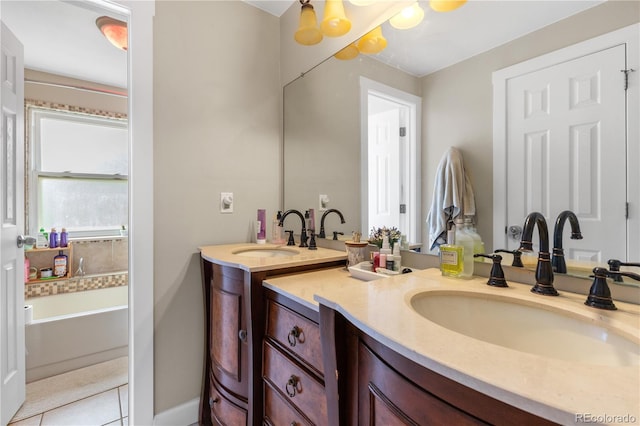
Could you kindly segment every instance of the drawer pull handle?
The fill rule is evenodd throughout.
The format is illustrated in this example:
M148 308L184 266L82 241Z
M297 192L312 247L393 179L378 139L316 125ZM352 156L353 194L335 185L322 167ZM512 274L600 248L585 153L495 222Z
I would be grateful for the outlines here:
M217 397L213 398L213 397L209 399L209 403L210 407L213 407L213 405L219 402L219 398Z
M285 388L286 392L289 397L293 397L298 393L301 391L299 387L300 382L298 377L294 376L296 375L291 375L285 386Z
M288 342L289 343L291 347L295 347L298 342L300 343L304 343L304 334L302 330L298 326L294 326L290 331L287 336Z
M245 330L240 330L238 333L238 334L239 339L246 343L247 337L247 331Z

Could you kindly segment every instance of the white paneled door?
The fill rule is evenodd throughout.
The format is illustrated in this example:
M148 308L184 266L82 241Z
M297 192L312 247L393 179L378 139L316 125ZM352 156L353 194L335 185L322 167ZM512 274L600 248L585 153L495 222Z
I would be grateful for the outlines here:
M369 115L368 135L369 141L368 145L369 201L369 226L377 228L385 226L398 228L400 220L400 176L399 171L400 167L399 130L400 126L399 107Z
M0 424L6 425L17 411L25 399L25 346L24 301L24 259L23 248L18 247L17 240L24 227L24 126L23 122L24 88L23 52L22 45L2 23L1 34L2 49L1 58L1 123L0 128L2 145L0 164L1 187L0 208L0 266L1 270L0 297Z
M507 127L506 131L507 177L507 224L521 226L528 212L539 211L546 217L551 235L558 214L564 210L571 210L578 216L584 240L569 240L569 223L565 225L563 243L566 257L575 259L606 262L608 258L626 259L626 169L623 160L626 156L626 93L624 85L625 46L620 45L510 79L507 83ZM509 239L509 249L518 248L518 241Z

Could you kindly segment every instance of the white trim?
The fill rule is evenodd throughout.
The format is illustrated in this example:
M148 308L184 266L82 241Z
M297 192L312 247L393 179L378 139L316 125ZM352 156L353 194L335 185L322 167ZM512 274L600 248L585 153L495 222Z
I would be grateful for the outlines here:
M404 234L414 235L417 240L421 239L423 224L421 218L421 170L420 166L421 152L421 140L420 133L422 112L421 114L422 98L414 95L361 76L360 81L360 102L361 156L360 160L361 178L361 224L363 235L367 236L369 232L368 207L368 116L368 95L372 94L407 107L410 115L407 119L408 127L412 130L408 131L410 151L410 156L413 160L410 164L410 175L414 177L415 187L408 190L408 204L414 207L408 212L411 229ZM414 244L421 241L409 241Z
M504 228L506 223L507 212L506 205L502 205L507 193L506 158L506 89L508 80L513 78L622 44L626 45L627 63L625 68L637 70L629 74L629 87L627 94L627 198L630 205L627 232L627 249L628 259L633 260L640 255L640 241L637 237L640 233L640 167L640 125L637 118L640 114L640 91L638 86L640 70L639 57L640 24L634 24L623 28L523 62L494 72L492 77L493 85L493 183L494 201L493 239L495 247L506 246L507 238Z
M198 423L199 403L199 398L195 398L191 400L157 414L154 418L153 425L156 426L166 426L185 425L189 425Z

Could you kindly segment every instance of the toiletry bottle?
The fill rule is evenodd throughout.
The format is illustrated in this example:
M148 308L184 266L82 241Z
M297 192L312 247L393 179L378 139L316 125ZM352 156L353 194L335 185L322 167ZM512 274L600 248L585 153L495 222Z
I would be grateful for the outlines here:
M256 241L258 244L262 244L266 243L266 209L258 209L257 214L257 223L256 221L257 233Z
M279 223L282 217L282 212L278 210L278 212L272 223L272 243L278 245L285 244L284 231L283 227L279 225Z
M440 268L443 276L460 277L463 271L463 253L464 249L462 246L456 245L455 236L455 229L453 228L447 231L447 244L443 244L439 246L440 254Z
M316 229L315 224L315 212L313 208L310 208L309 211L309 223L307 229L314 230Z
M63 277L67 275L67 271L68 257L64 254L62 250L60 250L58 255L54 256L54 275L58 277Z
M66 230L66 228L62 228L60 235L60 247L67 247L68 245L68 234Z
M50 233L49 236L49 248L57 248L59 245L59 239L57 231L56 233L56 228L52 228Z
M474 256L473 258L474 243L473 239L465 232L463 226L464 226L462 218L455 218L455 240L456 244L463 247L463 271L460 277L465 278L471 278L474 271Z
M389 235L387 234L382 237L383 241L382 243L382 247L380 250L380 258L379 267L389 269L388 266L387 261L388 263L388 258L392 256L392 253L389 242Z
M401 268L401 263L400 246L400 242L396 242L394 245L392 250L394 263L393 266L393 271L399 272Z
M36 242L36 248L47 248L49 245L48 234L45 232L43 228L40 228L40 229L37 235Z
M484 254L485 249L484 244L480 236L475 229L473 225L472 219L469 215L464 218L464 231L473 239L474 243L474 247L473 254ZM474 260L481 263L486 259L482 257L475 257Z

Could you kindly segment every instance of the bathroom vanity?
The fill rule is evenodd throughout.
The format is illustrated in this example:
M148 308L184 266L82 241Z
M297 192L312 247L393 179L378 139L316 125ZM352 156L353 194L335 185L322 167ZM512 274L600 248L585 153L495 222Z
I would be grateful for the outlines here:
M211 248L202 248L203 272L207 311L207 351L200 421L204 424L330 425L339 424L565 424L597 418L613 424L625 418L639 420L640 379L637 373L640 363L640 306L617 301L618 311L604 311L583 305L587 296L563 291L556 298L530 293L531 285L509 282L509 288L488 287L483 276L465 280L442 277L438 269L429 269L369 282L352 278L343 266L345 257L317 259L237 261L237 253L226 255ZM239 246L220 246L233 252ZM344 255L340 251L329 250L327 254Z
M346 252L320 248L313 250L294 247L250 244L225 245L200 247L205 311L205 355L199 421L203 425L219 424L236 425L261 424L263 416L263 385L262 381L263 353L263 340L266 332L269 336L265 342L265 354L273 356L264 361L271 362L273 376L283 371L276 364L284 359L276 349L283 341L281 323L288 313L277 305L266 304L262 283L266 278L337 266L345 267ZM269 315L271 328L265 330L265 315ZM304 325L305 335L310 337L311 333ZM267 387L264 394L272 396ZM317 392L323 396L323 389ZM315 380L321 381L316 374Z

